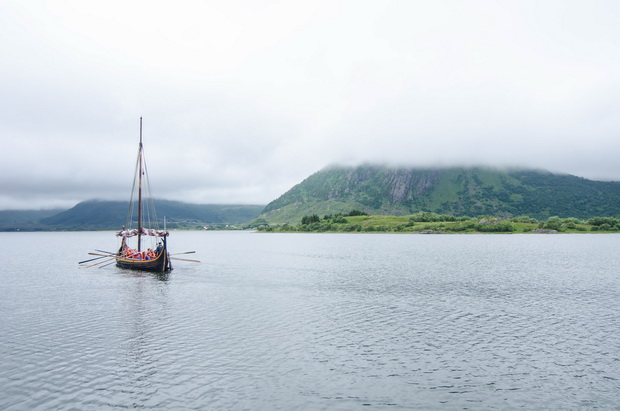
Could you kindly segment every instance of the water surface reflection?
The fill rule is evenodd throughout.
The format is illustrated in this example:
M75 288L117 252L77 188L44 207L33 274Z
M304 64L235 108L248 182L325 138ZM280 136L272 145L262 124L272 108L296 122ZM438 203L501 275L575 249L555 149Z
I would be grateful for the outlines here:
M216 409L349 409L363 406L404 409L459 408L612 408L617 407L620 352L620 278L620 260L618 235L504 236L323 235L175 232L175 247L196 249L206 263L181 265L165 276L108 268L78 269L75 258L69 265L65 254L81 255L101 242L101 233L60 233L0 234L0 245L11 256L33 246L42 248L41 258L11 258L0 275L0 324L5 332L0 335L0 408L6 409L95 408Z

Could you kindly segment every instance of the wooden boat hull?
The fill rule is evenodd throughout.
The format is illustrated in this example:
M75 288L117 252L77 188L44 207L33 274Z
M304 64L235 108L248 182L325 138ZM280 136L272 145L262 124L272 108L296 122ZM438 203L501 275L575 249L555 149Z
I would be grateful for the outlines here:
M156 259L148 260L138 260L129 258L125 258L118 256L116 264L119 268L135 270L155 272L164 272L172 269L168 252L165 248Z

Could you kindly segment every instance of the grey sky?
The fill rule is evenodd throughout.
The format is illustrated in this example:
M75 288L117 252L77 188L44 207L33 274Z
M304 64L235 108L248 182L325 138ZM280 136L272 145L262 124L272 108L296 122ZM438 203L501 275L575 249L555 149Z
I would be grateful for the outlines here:
M137 145L140 115L144 117L144 140L154 196L203 203L267 203L322 167L336 163L384 162L407 165L479 165L536 167L596 179L620 180L620 2L614 1L111 1L104 2L8 0L0 3L0 68L2 160L0 164L0 209L69 206L89 198L124 199L129 195Z

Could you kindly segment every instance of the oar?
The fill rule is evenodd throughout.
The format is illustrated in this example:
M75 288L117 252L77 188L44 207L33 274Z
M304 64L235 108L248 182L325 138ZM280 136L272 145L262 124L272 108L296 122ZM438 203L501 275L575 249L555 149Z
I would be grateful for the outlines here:
M110 256L106 256L104 257L98 257L91 259L86 260L78 262L78 264L80 264L92 261L103 258L108 257Z
M114 254L102 254L90 252L87 254L92 255L93 255L105 257L116 257L116 255Z
M201 263L201 261L188 259L184 259L180 258L170 257L171 260L176 260L192 262Z
M101 250L95 249L95 251L106 253L111 254L115 254L117 253L110 252L103 250Z
M90 268L94 266L106 263L108 263L108 260L104 260L106 261L100 261L102 262L95 263L91 265L82 267L80 268ZM114 260L113 262L117 261L115 257L107 257L109 258L113 258Z
M109 263L101 266L98 268L102 268L112 264L116 262L117 261L113 261Z
M186 254L196 253L196 251L190 251L186 252L182 252L173 254L169 254L172 256Z

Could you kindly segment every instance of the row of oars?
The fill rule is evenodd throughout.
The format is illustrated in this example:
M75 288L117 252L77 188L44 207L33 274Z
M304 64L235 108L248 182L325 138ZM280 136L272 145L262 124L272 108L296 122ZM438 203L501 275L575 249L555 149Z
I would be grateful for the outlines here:
M90 268L96 266L100 266L97 268L102 268L115 263L117 259L122 258L115 253L102 250L96 250L98 253L89 252L88 254L91 255L97 256L97 257L81 261L77 264L83 264L97 260L104 259L102 261L85 266L81 266L81 268ZM175 260L191 262L200 263L201 261L197 260L187 259L175 257L172 257L178 255L191 254L196 252L194 251L189 251L169 255L171 260Z
M174 257L172 256L187 254L191 254L197 252L195 251L187 251L189 252L184 252L172 254L170 255L170 259L173 260L185 261L190 262L201 263L201 261L197 260Z

